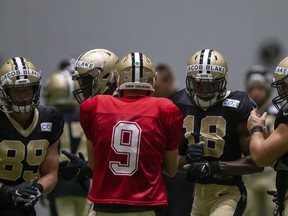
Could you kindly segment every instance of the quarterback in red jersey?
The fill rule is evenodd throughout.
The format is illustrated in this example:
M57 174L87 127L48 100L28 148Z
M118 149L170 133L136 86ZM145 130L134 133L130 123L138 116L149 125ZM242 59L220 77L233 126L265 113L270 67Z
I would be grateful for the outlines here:
M162 179L162 169L168 176L175 176L178 166L178 146L181 140L182 114L170 100L162 98L156 98L149 96L153 91L155 76L153 65L150 60L143 53L130 53L116 64L116 70L118 83L119 99L106 95L98 95L81 103L80 108L80 122L88 141L88 162L93 171L92 187L87 198L94 203L94 211L97 211L97 215L117 215L121 213L132 216L141 215L154 216L157 209L167 205L167 194Z

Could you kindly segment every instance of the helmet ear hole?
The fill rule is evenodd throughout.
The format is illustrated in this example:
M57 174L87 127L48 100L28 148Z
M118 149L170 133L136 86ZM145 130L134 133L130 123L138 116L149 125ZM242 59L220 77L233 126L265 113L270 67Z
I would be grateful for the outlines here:
M106 74L101 78L105 79L109 79L108 78L110 75L111 74Z

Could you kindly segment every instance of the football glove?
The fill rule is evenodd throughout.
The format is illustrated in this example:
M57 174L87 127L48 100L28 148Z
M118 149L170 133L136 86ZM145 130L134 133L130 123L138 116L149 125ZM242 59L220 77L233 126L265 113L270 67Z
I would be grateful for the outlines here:
M205 143L206 142L201 141L200 142L193 144L190 145L189 148L186 153L186 161L189 163L199 162L203 160L203 147Z
M196 163L187 164L182 167L187 170L186 179L186 180L190 181L194 181L205 177L209 175L209 166L208 162L194 162Z
M41 184L37 183L38 179L36 177L36 179L26 182L24 182L18 185L14 186L10 186L3 184L0 190L0 195L2 198L6 198L12 200L15 204L20 203L24 203L24 206L31 206L35 205L35 204L41 195L43 190L43 186Z
M268 193L266 194L273 196L273 199L272 200L275 204L274 214L272 215L277 216L279 212L278 204L277 191L277 190L268 189L266 192Z
M70 159L70 161L63 161L59 163L59 176L66 180L76 180L80 181L80 180L92 178L93 172L89 166L88 167L88 163L81 152L78 153L79 157L67 151L63 150L62 153Z
M204 178L212 174L221 172L220 163L219 161L202 161L200 162L196 162L184 165L183 168L187 170L186 179L186 180L190 181L194 181L199 179Z

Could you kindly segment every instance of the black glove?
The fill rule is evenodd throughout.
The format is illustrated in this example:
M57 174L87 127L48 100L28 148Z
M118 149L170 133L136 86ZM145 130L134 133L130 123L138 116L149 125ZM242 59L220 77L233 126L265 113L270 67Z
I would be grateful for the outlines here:
M37 183L38 179L34 179L34 180L26 182L24 182L18 185L14 186L10 186L3 184L0 190L0 196L3 198L7 198L11 200L16 204L17 203L24 203L26 207L27 206L34 205L40 197L43 190L43 186L42 185Z
M272 200L275 204L274 214L272 215L277 216L279 212L278 204L277 191L277 190L268 189L266 192L268 193L266 194L273 196L273 199Z
M183 168L187 170L186 179L186 180L190 181L194 181L205 177L209 175L209 166L208 162L197 162L193 163L184 165L184 167Z
M200 143L191 144L189 147L189 148L186 153L186 160L188 163L199 162L203 160L203 147L205 143L202 141L198 142Z
M186 180L189 181L194 181L208 176L215 173L221 173L220 164L220 162L218 161L209 161L211 162L206 161L202 161L200 162L196 162L189 164L184 165L183 169L187 169Z
M80 180L92 178L93 172L88 165L88 163L81 152L78 153L79 157L64 150L63 149L62 153L70 159L70 163L69 161L63 161L59 163L59 176L66 180Z

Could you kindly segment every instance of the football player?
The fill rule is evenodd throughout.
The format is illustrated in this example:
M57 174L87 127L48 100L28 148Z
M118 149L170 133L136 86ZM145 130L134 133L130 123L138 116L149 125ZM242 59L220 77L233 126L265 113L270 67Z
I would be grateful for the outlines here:
M182 116L177 107L169 99L151 97L155 78L153 63L144 54L135 52L127 55L116 64L116 69L118 84L119 98L106 95L98 95L81 103L80 108L80 122L88 140L88 158L89 164L93 171L92 187L87 198L94 203L94 212L97 216L106 215L155 216L155 210L167 205L167 194L162 179L162 169L170 176L174 176L177 170L178 162L178 147L181 138Z
M70 69L71 65L67 65L60 71L54 72L48 79L44 87L44 95L45 104L51 106L55 107L63 114L65 123L63 133L60 139L59 150L65 150L74 154L80 152L87 157L86 139L79 122L79 106L73 95L73 91L78 88L78 83L73 81L71 76ZM90 205L86 198L89 190L89 181L84 178L74 179L77 181L71 181L67 180L61 176L65 172L63 169L63 165L67 164L67 161L60 163L61 165L59 168L60 175L57 183L53 191L48 194L50 212L51 216L63 216L67 215L72 216L80 216L88 214ZM60 157L60 161L67 159L62 155Z
M279 111L276 118L274 131L273 131L266 140L263 133L267 112L262 115L258 114L257 110L252 111L247 125L251 135L250 145L251 155L256 164L260 166L270 166L276 161L274 167L277 172L276 177L276 187L278 192L277 196L280 215L288 215L288 195L287 191L288 187L288 148L287 144L288 140L288 132L287 134L288 126L288 88L288 56L280 62L276 68L272 85L272 87L277 89L278 95L272 101L274 105Z
M222 54L214 50L208 49L203 49L193 54L188 63L187 69L186 88L177 93L172 99L176 105L180 108L184 117L183 132L184 138L179 150L181 156L181 163L187 151L186 159L190 164L185 168L189 169L187 177L189 180L196 181L194 198L191 215L193 216L224 215L242 215L245 207L246 199L246 191L240 174L257 172L263 170L255 165L249 156L241 160L241 154L249 155L249 133L246 127L246 123L250 112L253 108L253 104L246 93L238 91L228 91L226 87L228 69L226 61Z
M277 113L277 109L271 104L270 96L272 91L271 82L274 75L270 74L267 68L261 65L252 65L248 70L245 81L246 91L248 94L254 101L257 104L258 114L262 115L265 112L269 113L266 120L266 130L268 134L273 131L275 118ZM247 204L244 215L272 215L274 209L274 205L269 196L266 195L265 192L268 188L274 188L275 173L272 167L267 167L264 172L251 175L247 175L243 176L243 179L247 188L249 202Z
M78 85L73 91L74 96L78 103L81 103L85 100L98 94L107 94L112 95L115 91L117 86L114 71L116 62L118 61L118 57L112 52L106 49L92 49L81 54L78 58L74 64L72 72L71 71L72 78ZM92 178L92 171L87 164L88 163L84 158L84 156L79 157L75 155L75 151L70 152L63 148L63 154L67 156L70 160L70 162L65 161L60 163L61 170L60 171L60 175L64 178L68 180L83 178L85 179Z
M0 174L0 208L1 216L32 216L36 215L34 206L42 193L49 193L53 188L57 181L58 157L58 142L63 130L63 117L56 109L38 105L41 85L41 73L32 62L25 58L21 57L15 57L6 61L0 69L0 98L4 105L1 107L0 120L0 165L1 169Z

